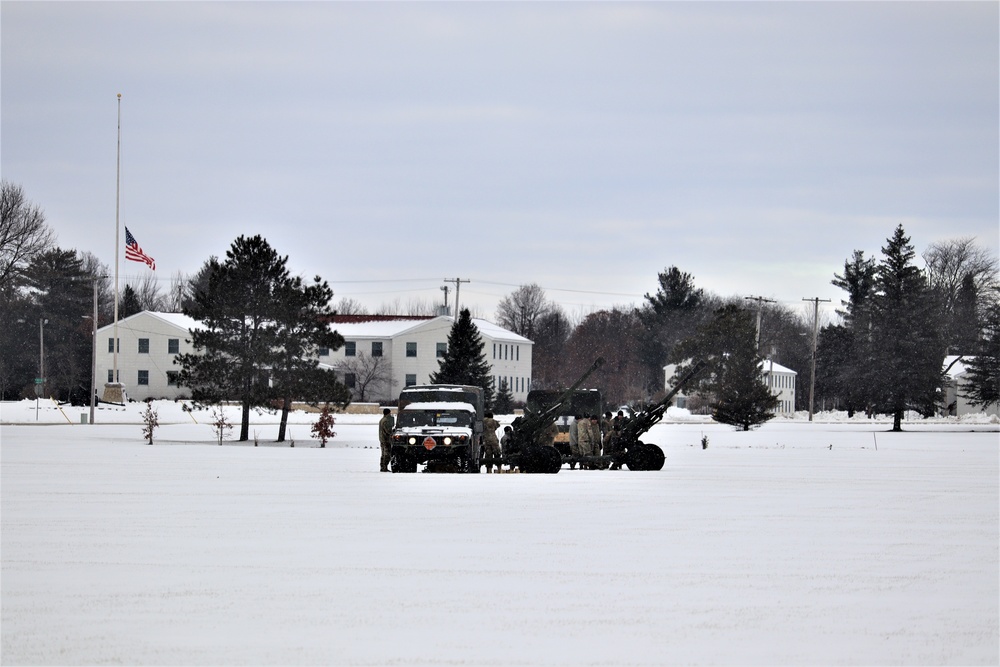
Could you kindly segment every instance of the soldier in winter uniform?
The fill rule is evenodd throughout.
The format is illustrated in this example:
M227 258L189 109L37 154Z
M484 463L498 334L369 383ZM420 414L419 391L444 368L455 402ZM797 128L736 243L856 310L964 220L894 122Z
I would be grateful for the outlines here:
M589 416L585 416L578 421L578 433L577 437L580 456L588 456L592 455L592 446L593 436ZM581 463L581 468L586 469L590 467L589 464Z
M389 464L391 456L391 437L394 426L394 421L390 409L386 408L383 411L383 416L379 423L379 437L381 453L380 464L380 472L389 472Z
M483 433L482 440L485 457L500 459L501 454L500 444L496 432L500 425L495 419L492 412L486 412L483 424ZM492 464L487 462L486 469L487 474L492 472ZM498 462L497 471L499 472L501 466Z
M580 456L580 453L578 437L579 421L583 418L579 415L574 415L573 422L570 424L568 432L569 446L571 455L576 457ZM570 462L570 469L575 469L576 463Z

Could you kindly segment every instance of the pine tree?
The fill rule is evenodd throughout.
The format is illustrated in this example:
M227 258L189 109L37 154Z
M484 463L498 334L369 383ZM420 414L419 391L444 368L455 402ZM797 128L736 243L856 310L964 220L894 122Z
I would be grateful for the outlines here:
M676 344L693 334L699 322L707 313L704 307L704 290L695 287L694 278L690 273L684 272L675 266L671 266L657 275L659 287L655 295L645 294L646 305L636 311L642 326L639 332L641 361L645 368L647 390L652 393L661 387L663 366Z
M987 310L983 335L975 352L976 356L967 362L966 380L962 388L963 394L971 404L981 406L985 408L991 405L1000 405L1000 304L994 303Z
M872 371L870 383L876 411L893 414L893 431L900 431L902 418L907 409L916 409L925 414L933 414L935 401L944 382L942 366L945 350L945 343L940 320L940 306L924 275L912 262L915 254L909 239L900 224L882 249L883 257L877 268L876 293L872 299L871 326Z
M674 354L676 359L704 359L709 365L694 385L699 391L713 395L713 417L716 421L741 427L744 431L770 420L779 401L764 382L761 371L762 358L756 350L756 326L752 314L735 305L728 305L717 310L714 319L700 328L695 336L679 344ZM687 364L680 364L678 375L687 371Z
M493 411L497 414L511 414L513 411L513 398L506 378L501 379L498 391L493 403Z
M842 301L843 309L836 312L843 318L843 324L824 328L820 337L817 353L817 374L823 391L835 391L851 417L857 411L869 411L872 402L871 389L872 381L871 306L876 284L877 266L874 258L866 258L863 251L855 250L851 258L845 262L843 274L835 274L832 284L847 292L848 300Z
M281 365L278 320L279 297L290 279L286 265L288 257L280 257L260 235L249 238L241 236L234 241L223 263L212 265L206 288L196 294L193 306L184 309L186 314L202 322L204 328L191 331L194 353L181 355L176 359L182 368L178 383L191 388L195 401L215 403L228 399L239 399L242 409L240 441L249 440L249 414L252 407L266 404L273 396L269 380L270 369Z
M276 289L276 301L277 349L281 351L272 372L273 389L282 402L282 408L277 441L284 441L292 400L296 398L309 403L330 402L345 406L350 402L350 391L337 380L335 371L320 368L318 362L319 348L337 349L344 344L343 337L331 329L328 323L333 314L330 304L334 291L317 276L312 283L307 285L298 276L286 281Z
M482 387L484 394L485 405L492 405L493 395L493 380L490 374L491 368L486 358L485 345L477 328L473 323L468 309L463 309L448 335L448 349L439 362L439 370L430 377L431 382L437 384L460 384Z

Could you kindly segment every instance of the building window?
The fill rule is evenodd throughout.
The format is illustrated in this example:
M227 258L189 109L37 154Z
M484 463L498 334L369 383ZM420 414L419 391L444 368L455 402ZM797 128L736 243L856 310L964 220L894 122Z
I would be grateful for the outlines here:
M107 374L107 382L109 383L113 383L114 381L114 377L113 373L114 373L112 369L108 369Z
M447 350L447 343L438 342L436 345L436 358L441 358L446 356Z
M405 386L412 386L416 385L416 374L405 374Z
M166 371L167 385L170 386L177 386L178 380L179 372L175 371Z
M383 343L380 341L373 341L371 345L371 357L379 357L383 356Z
M113 338L109 338L108 341L108 351L109 353L113 353L115 352ZM120 353L120 337L118 340L118 350Z
M149 338L138 338L138 353L143 354L149 354Z
M354 389L356 385L356 374L352 373L345 373L344 378L344 384L346 388L350 389Z
M344 351L345 357L351 357L356 356L356 342L352 341L345 342Z
M318 356L324 357L325 356L329 356L330 352L329 348L327 347L321 347L319 348L318 349Z
M168 354L179 354L179 339L173 338L168 339Z
M496 359L497 357L497 344L495 343L493 343L493 359Z
M137 381L137 385L149 385L149 374L148 370L138 370Z
M417 357L417 342L406 342L406 357Z
M515 350L516 352L516 360L519 361L519 352L520 346L516 346Z

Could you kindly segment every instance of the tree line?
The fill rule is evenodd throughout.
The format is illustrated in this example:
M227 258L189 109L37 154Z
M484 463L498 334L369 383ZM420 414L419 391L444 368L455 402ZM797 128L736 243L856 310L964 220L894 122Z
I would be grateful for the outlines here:
M982 406L997 402L998 269L996 256L966 237L934 243L923 253L924 269L915 266L915 252L901 225L887 240L880 259L857 249L830 282L846 293L834 323L825 323L819 332L816 359L816 404L845 410L900 415L909 408L928 414L941 406L943 382L941 363L946 354L966 354L972 380L969 399ZM719 411L719 397L759 395L759 364L766 357L797 372L796 408L805 409L812 353L813 315L778 304L712 294L696 286L694 276L671 265L657 275L657 289L638 306L624 305L595 311L575 322L536 284L525 284L499 301L495 322L533 341L533 383L535 388L556 388L568 385L602 355L606 364L591 378L610 404L640 404L664 392L663 367L670 362L681 367L697 356L711 362L696 384L707 410ZM344 399L347 390L297 364L318 347L337 348L342 342L314 325L333 313L365 314L365 309L348 298L331 305L332 291L319 277L310 283L289 275L286 262L261 237L238 238L223 260L211 256L194 276L175 276L165 296L150 278L127 283L121 295L120 318L145 309L183 312L210 324L205 333L193 335L196 348L221 352L203 355L203 368L189 359L180 377L198 396L208 401L226 393L247 405L260 402L266 390L286 408L292 398L323 393ZM46 394L80 403L89 399L93 291L97 288L99 327L111 322L113 296L109 270L91 254L57 247L40 208L28 201L20 187L4 180L0 200L0 303L6 325L0 333L0 393L5 401L30 394L38 369L38 330L45 336ZM267 359L268 375L223 361L227 344L236 346L225 354L281 355ZM490 387L500 407L511 403L510 387ZM232 371L225 384L211 387L205 378L222 376L220 370ZM764 396L743 414L771 410ZM242 321L229 310L237 302L244 309ZM481 361L473 354L460 363L475 365Z

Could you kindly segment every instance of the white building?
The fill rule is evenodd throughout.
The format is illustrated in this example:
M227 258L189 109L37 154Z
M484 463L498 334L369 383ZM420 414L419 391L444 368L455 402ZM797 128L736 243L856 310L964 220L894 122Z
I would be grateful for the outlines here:
M797 373L766 358L761 365L765 383L770 387L772 395L778 397L778 404L775 410L775 414L793 414L795 410L795 385Z
M775 414L793 414L795 409L795 384L797 375L795 371L769 360L764 360L761 365L761 369L764 381L771 390L772 394L778 398L778 404L775 410ZM665 379L665 385L669 391L672 386L672 379L676 372L676 365L671 364L664 367ZM672 400L671 404L682 409L686 407L687 397L682 390Z
M395 401L402 387L430 383L430 376L439 369L439 360L447 351L447 339L454 322L451 316L423 317L360 316L336 316L331 326L345 338L345 346L321 355L320 362L336 370L346 385L358 396L365 371L376 358L387 360L387 381L368 388L363 399L367 401ZM514 401L525 400L531 384L533 342L485 320L473 318L473 322L483 339L486 359L491 364L495 390L499 390L501 381L506 380Z
M346 344L336 351L320 350L320 363L335 370L342 381L358 395L358 368L350 368L356 361L377 361L388 374L387 382L373 386L365 396L366 401L394 401L404 386L429 383L430 375L439 369L438 361L447 349L447 339L454 321L452 317L336 316L330 326L344 337ZM176 398L190 396L190 390L175 384L180 369L174 362L176 355L193 351L189 331L202 326L200 322L181 314L144 311L119 321L118 381L124 383L127 396L135 401L150 398ZM485 344L485 356L491 365L496 390L505 379L515 401L524 401L531 384L532 341L484 320L473 319ZM113 324L98 329L97 384L112 380L114 359L111 344Z
M144 311L118 321L118 338L119 344L117 365L118 377L114 379L113 323L97 330L97 372L96 383L99 389L103 382L121 381L129 398L139 400L150 398L175 398L189 396L190 391L177 385L176 378L180 368L173 363L178 354L193 352L193 347L190 342L190 330L202 327L199 322L182 314Z

